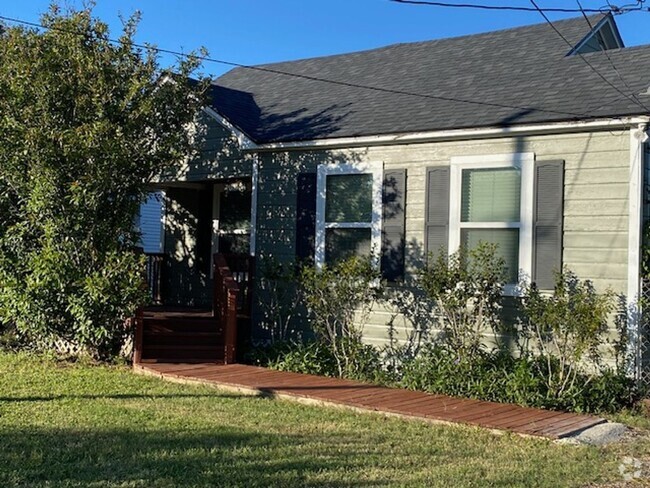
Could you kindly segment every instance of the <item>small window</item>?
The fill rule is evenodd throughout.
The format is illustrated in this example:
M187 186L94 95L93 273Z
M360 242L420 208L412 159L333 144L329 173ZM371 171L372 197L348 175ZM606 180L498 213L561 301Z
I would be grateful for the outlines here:
M592 32L576 46L570 54L582 55L594 52L616 49L624 47L618 31L614 26L613 21L607 18L598 26L596 26Z
M138 217L138 222L137 226L141 236L139 240L145 254L155 254L163 252L164 228L163 224L164 218L164 194L161 190L149 194L147 198L141 205Z
M520 280L530 277L532 265L532 194L533 176L532 165L534 158L532 154L514 154L479 157L468 157L452 158L450 217L450 252L454 252L461 246L465 249L473 249L482 242L495 243L498 247L498 253L505 260L507 275L506 294L514 294Z
M320 165L318 172L318 187L316 245L315 263L320 267L325 263L332 264L353 256L371 256L375 265L379 266L380 241L381 237L381 200L382 166L377 164L357 165L342 164L344 165Z

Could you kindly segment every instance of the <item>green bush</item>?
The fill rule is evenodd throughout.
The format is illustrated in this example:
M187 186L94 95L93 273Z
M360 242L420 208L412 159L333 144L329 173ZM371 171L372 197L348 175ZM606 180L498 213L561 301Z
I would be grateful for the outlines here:
M260 316L259 325L262 330L266 331L267 337L271 344L300 340L302 331L298 327L301 297L301 289L298 285L299 279L299 267L293 262L281 262L272 257L268 257L263 262L259 274L258 286L255 296L259 306Z
M317 340L304 343L292 342L275 343L265 347L259 347L252 350L247 357L248 361L254 364L278 370L332 377L340 377L337 361L330 348ZM347 368L342 376L355 380L385 383L387 376L383 373L381 360L378 350L372 346L358 342L347 344L345 348L349 355L347 363Z
M360 330L351 319L360 304L367 306L378 294L371 286L376 279L363 262L351 262L319 272L311 267L303 271L304 297L308 300L317 340L306 344L280 343L258 351L258 363L280 370L348 378L446 395L517 404L525 406L581 412L614 412L634 404L640 397L633 380L626 375L624 368L609 368L604 363L604 352L610 344L607 339L609 314L613 311L613 295L609 292L598 294L590 282L582 281L568 271L559 275L554 293L545 295L533 286L527 287L520 309L524 316L519 337L525 339L532 348L519 344L520 355L516 357L504 346L489 350L482 341L485 330L498 330L504 262L496 254L496 247L483 244L466 255L461 251L448 259L442 255L419 277L424 294L411 292L408 297L387 295L389 302L412 308L417 300L430 304L413 317L435 317L444 333L436 337L428 334L410 337L405 343L393 340L382 351L361 342ZM615 343L612 350L615 354L621 347Z
M505 260L497 254L497 245L481 242L476 248L468 251L462 248L451 256L441 253L431 264L420 272L420 285L427 297L435 306L438 317L439 326L443 333L443 341L460 354L471 355L480 349L483 335L486 331L493 330L498 323L502 297L502 289L506 275Z
M309 313L311 321L311 327L320 343L328 348L335 360L339 377L356 368L353 364L355 355L360 354L360 346L363 327L373 302L381 295L382 290L379 271L375 269L369 259L351 257L329 266L325 265L320 269L310 265L302 266L300 273L300 282L303 302Z
M496 351L492 352L481 351L470 358L462 358L444 346L429 346L416 358L405 364L400 385L406 388L434 393L499 402L514 403L525 406L581 412L614 412L632 405L639 399L633 381L623 374L608 369L596 376L578 375L578 381L585 384L564 390L560 396L549 390L543 370L547 361L529 356L515 357L505 352Z
M608 352L615 357L616 351L607 347L608 319L614 308L613 294L609 290L599 294L590 281L582 281L573 272L567 271L556 274L556 284L552 294L546 294L537 289L534 284L527 287L522 302L522 333L528 340L533 353L537 355L537 375L544 380L549 400L555 399L559 402L568 396L581 396L581 391L590 389L590 382L602 374L604 354Z

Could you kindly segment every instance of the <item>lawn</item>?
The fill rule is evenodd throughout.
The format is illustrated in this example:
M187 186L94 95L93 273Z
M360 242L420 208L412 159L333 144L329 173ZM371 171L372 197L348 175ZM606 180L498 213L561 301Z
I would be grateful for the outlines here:
M201 386L179 385L132 374L126 366L102 366L61 362L35 355L0 353L0 486L107 486L111 487L212 486L437 486L454 487L486 486L565 487L619 480L618 466L626 454L647 458L649 443L641 437L613 447L601 448L558 445L549 441L494 434L475 428L435 425L297 404L278 400L236 395Z

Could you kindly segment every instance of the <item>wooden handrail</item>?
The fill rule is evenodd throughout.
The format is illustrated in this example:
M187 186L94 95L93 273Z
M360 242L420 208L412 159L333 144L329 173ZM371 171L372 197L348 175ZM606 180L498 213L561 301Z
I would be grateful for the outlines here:
M141 363L142 358L143 340L143 326L144 328L143 319L143 310L140 306L136 312L136 316L131 319L135 329L134 340L133 359L133 363L137 364Z
M146 268L146 279L151 299L153 304L158 305L163 304L162 287L163 281L162 276L165 263L165 259L166 255L163 253L144 253L147 259Z
M214 267L213 278L213 316L218 319L223 329L224 341L224 363L228 364L236 361L237 324L237 302L239 291L239 286L233 277L224 255L220 253L216 253L213 258Z

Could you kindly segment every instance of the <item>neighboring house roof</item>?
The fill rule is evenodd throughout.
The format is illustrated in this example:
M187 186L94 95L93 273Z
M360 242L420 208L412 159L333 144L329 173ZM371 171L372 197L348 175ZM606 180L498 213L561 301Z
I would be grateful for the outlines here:
M265 65L259 68L379 88L425 95L419 96L340 85L261 70L237 68L213 81L213 108L258 143L283 142L342 137L407 133L437 130L502 126L556 121L585 120L614 116L647 115L647 111L612 88L577 55L566 56L572 49L547 23L456 38L395 45L361 52ZM584 58L600 73L623 92L637 95L648 88L650 81L650 45L584 54ZM584 17L553 23L572 46L578 45L591 31ZM602 15L588 17L593 26L604 20ZM449 100L460 99L482 102L486 105ZM650 96L642 102L650 107Z

